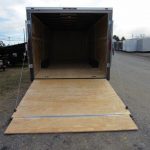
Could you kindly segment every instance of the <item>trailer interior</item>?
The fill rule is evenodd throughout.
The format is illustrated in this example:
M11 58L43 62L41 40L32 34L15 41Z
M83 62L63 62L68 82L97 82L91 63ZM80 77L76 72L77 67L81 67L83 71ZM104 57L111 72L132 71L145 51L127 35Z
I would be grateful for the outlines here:
M34 65L34 74L35 78L106 78L106 64L107 56L108 50L107 52L108 20L108 14L96 13L91 14L87 13L33 13L32 16L32 49Z

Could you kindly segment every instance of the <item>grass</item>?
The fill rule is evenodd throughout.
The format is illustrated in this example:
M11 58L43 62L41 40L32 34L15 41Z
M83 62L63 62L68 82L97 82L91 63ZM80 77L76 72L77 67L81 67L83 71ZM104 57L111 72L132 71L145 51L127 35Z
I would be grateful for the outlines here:
M1 71L0 69L0 127L3 127L11 116L15 108L17 95L18 93L18 87L20 75L21 68L17 67L13 68L7 68L6 71ZM19 99L19 102L23 96L28 88L30 84L30 81L29 70L26 66L23 71L23 75L21 85Z

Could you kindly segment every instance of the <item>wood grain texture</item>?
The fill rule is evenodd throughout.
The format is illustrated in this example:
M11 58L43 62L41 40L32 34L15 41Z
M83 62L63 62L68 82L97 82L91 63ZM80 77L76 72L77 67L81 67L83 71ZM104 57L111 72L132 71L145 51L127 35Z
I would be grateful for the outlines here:
M89 131L124 130L136 129L133 120L129 117L130 112L126 109L124 104L113 89L107 80L103 79L51 79L47 80L34 80L18 107L16 112L13 115L13 119L8 128L6 132L7 134L12 133L40 133L63 132L85 132Z
M95 35L94 34L95 38L95 56L100 62L100 66L99 66L101 70L104 70L102 71L106 72L107 59L108 51L108 40L107 42L108 38L107 36L108 34L108 16L106 15L104 16L98 21L97 22L94 27L95 33L94 31Z
M38 72L38 73L35 78L39 79L43 79L46 78L44 79L55 78L105 78L105 75L103 71L102 71L98 68L93 68L87 63L88 64L84 63L79 63L75 64L52 64L48 67L50 68L42 69Z
M125 106L110 85L104 78L104 80L94 79L95 80L89 79L82 80L76 79L72 79L70 80L35 80L31 87L28 91L20 104L17 109L17 112L12 116L15 117L35 116L44 115L59 115L72 114L70 115L79 114L107 114L120 113L129 114L129 111L125 109Z
M13 120L10 125L7 129L5 133L5 134L28 133L49 133L68 132L86 132L105 131L110 131L129 130L137 130L137 127L130 117L129 115L121 115L121 116L101 117L97 117L71 118L48 118L40 119L36 118L32 119L19 119L17 118L13 119Z
M41 22L37 17L33 16L32 23L32 46L33 60L34 70L34 74L37 74L41 68L40 65L41 67L41 53L43 45L43 39L44 41L43 36L44 26Z

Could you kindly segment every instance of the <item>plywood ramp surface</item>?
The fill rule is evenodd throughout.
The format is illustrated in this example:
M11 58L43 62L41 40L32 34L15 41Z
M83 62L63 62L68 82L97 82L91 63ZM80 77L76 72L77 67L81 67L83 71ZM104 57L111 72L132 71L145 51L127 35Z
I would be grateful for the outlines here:
M90 117L66 118L43 118L39 119L39 118L30 119L22 118L23 119L16 118L14 119L8 128L5 133L7 134L22 133L48 133L67 132L86 132L105 131L110 131L129 130L134 130L138 128L136 126L127 114L122 116L115 116L103 117L105 116L99 117Z
M34 80L18 107L16 112L12 115L13 119L6 131L7 134L18 133L41 133L64 132L76 132L99 131L103 131L130 130L137 129L136 125L130 117L130 112L126 109L124 104L113 89L107 80L103 79L51 79L47 80Z

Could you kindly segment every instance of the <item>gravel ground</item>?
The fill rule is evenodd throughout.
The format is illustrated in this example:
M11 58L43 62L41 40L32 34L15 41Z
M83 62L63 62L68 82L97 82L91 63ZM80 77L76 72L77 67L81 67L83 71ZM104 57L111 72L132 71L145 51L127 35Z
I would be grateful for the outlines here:
M54 134L39 134L17 135L5 135L3 134L8 124L10 118L12 114L15 107L15 103L17 92L17 87L20 69L18 68L9 69L4 72L0 72L0 150L64 150L101 150L99 149L106 150L150 150L150 54L141 54L129 53L117 52L112 58L111 80L110 81L113 87L124 102L129 108L139 128L139 131L110 132L83 133L76 133ZM20 99L28 88L30 84L29 77L29 72L27 68L25 68L23 76L23 80Z

